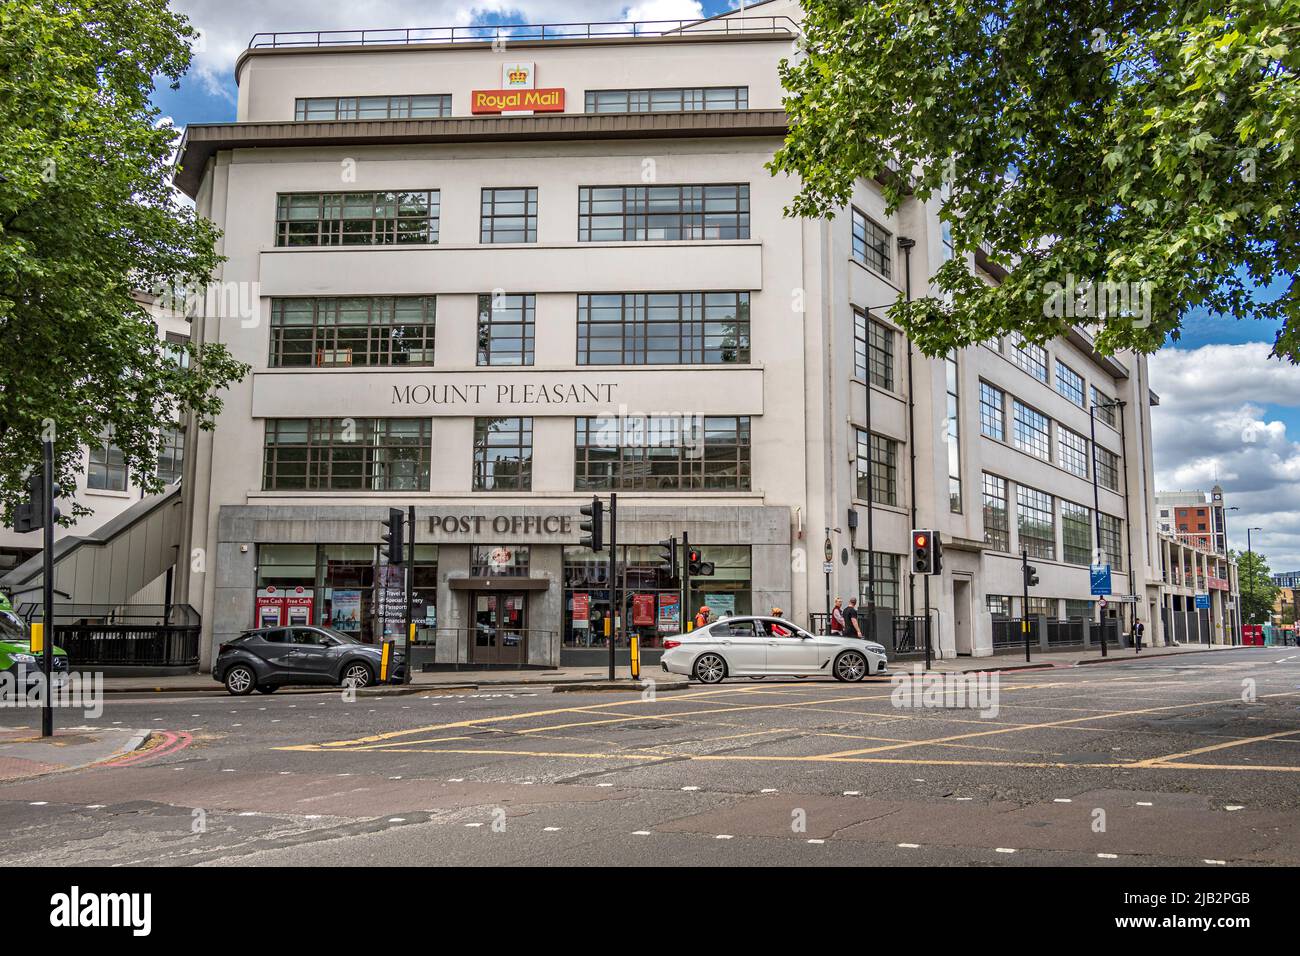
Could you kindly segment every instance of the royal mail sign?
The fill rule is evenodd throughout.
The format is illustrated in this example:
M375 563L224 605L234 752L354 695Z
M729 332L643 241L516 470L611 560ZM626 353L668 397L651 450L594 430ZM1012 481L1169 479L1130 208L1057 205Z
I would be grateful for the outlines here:
M536 89L536 65L531 62L509 62L501 65L501 88L493 90L477 90L471 92L471 112L477 114L563 112L565 108L565 92L563 88Z
M565 90L561 88L544 89L482 90L471 91L471 110L473 114L497 114L505 112L525 111L538 112L563 112L565 108Z

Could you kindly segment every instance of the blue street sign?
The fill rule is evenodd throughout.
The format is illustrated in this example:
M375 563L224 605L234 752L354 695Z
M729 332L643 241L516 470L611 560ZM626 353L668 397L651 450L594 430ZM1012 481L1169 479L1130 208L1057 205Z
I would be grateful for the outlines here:
M1103 565L1090 565L1090 593L1094 596L1102 596L1111 594L1111 568L1109 564Z
M1195 595L1195 608L1199 610L1202 609L1210 609L1210 597L1208 593L1199 593Z

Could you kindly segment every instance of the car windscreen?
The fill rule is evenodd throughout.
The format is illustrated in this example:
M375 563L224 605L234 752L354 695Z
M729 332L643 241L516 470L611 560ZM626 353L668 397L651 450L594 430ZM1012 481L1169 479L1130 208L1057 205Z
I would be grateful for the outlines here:
M351 635L329 627L319 627L317 629L329 635L342 643L351 644L358 644L362 643L359 639Z

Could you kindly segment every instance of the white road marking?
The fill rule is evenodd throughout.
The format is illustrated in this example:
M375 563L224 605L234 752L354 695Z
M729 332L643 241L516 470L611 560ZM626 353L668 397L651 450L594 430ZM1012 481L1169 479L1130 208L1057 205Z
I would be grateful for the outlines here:
M395 823L400 822L405 822L405 818L399 817L393 817L389 818L387 822Z
M647 836L651 835L650 831L639 830L637 831L633 831L632 835L641 836Z
M105 805L99 804L94 804L92 805L87 805L85 809L100 809L105 807Z
M561 830L561 827L547 827L543 828L543 832L557 832Z
M862 791L853 790L848 791L843 791L843 796L860 796Z
M1098 858L1107 859L1116 859L1118 858L1117 854L1105 853L1098 853L1097 856Z
M1055 798L1054 801L1056 803L1072 803L1072 799L1066 798Z
M999 847L994 850L999 853L1009 854L1013 854L1017 852L1017 850L1013 848L1007 848Z
M1148 807L1153 806L1153 803L1151 802L1138 801L1136 804L1138 806L1143 806Z
M715 836L715 839L722 840L728 840L733 839L733 835L727 834L719 834Z
M774 788L765 788L760 791L760 793L774 793L779 792Z
M464 778L449 778L449 782L464 782Z
M244 812L240 812L239 816L243 817L247 817L258 816L257 812L251 811Z
M900 848L918 848L921 846L919 844L911 843L900 843L896 845Z
M812 844L824 844L826 840L813 838L807 840L807 843Z
M1223 808L1227 811L1235 811L1239 810L1244 809L1244 805L1228 805Z
M483 823L470 823L464 824L468 828L478 828L483 826Z
M1222 860L1206 859L1203 862L1207 864L1214 865L1226 865L1226 862Z
M684 791L698 791L700 788L697 786L685 786L681 788Z
M38 801L29 803L30 806L44 806L48 805L48 802L44 801Z

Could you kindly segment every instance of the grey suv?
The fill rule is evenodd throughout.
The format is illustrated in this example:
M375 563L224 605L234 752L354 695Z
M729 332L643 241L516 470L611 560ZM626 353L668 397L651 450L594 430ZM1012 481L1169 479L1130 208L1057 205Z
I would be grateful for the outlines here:
M252 692L271 693L282 686L294 684L321 684L367 686L378 682L381 667L382 649L378 646L363 644L354 637L327 627L294 625L250 630L233 640L222 644L212 670L212 678L224 684L230 694L243 696ZM396 677L401 675L401 660L399 656L389 663Z

